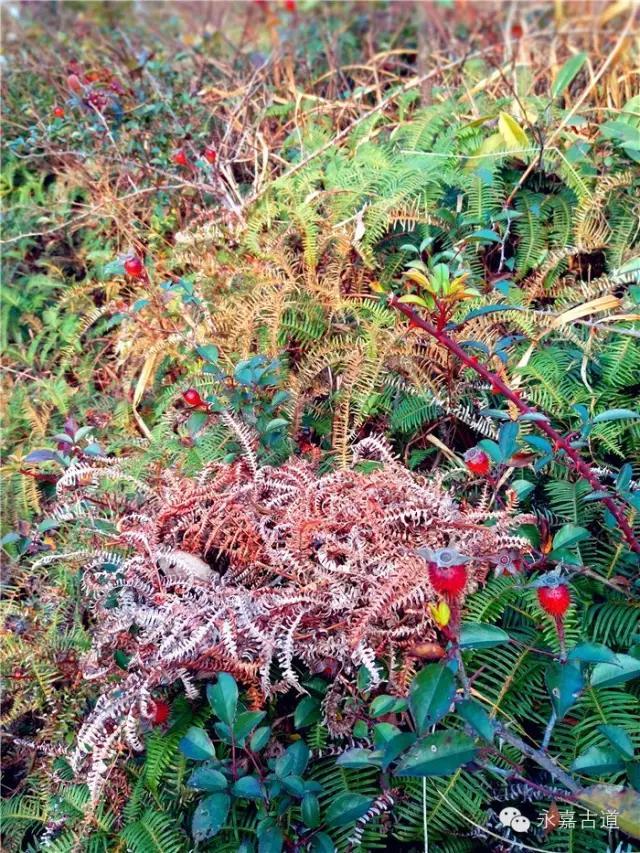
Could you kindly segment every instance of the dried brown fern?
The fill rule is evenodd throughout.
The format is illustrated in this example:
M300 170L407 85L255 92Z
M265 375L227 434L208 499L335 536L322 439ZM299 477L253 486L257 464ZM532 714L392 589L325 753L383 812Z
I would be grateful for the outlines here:
M153 690L181 679L189 696L197 693L193 680L224 669L246 685L254 698L292 689L302 692L302 672L323 670L329 662L335 669L336 700L362 664L376 684L381 679L377 661L384 660L390 670L391 689L402 690L411 646L436 639L436 630L426 604L436 599L419 547L439 548L453 545L471 557L465 594L484 581L494 555L506 549L526 550L527 542L510 531L520 520L511 510L492 512L459 506L437 479L430 482L400 466L382 439L368 437L353 448L352 466L369 457L380 464L367 474L350 467L321 477L310 462L295 459L279 468L255 467L249 431L232 422L228 425L242 433L247 456L236 463L211 465L195 480L167 472L152 486L130 479L117 464L73 467L60 481L60 495L69 498L93 489L105 477L134 486L136 495L107 548L75 554L84 564L84 586L94 602L96 629L92 651L84 661L85 677L110 684L81 730L73 763L80 770L90 753L89 780L95 796L101 787L110 757L123 738L139 749L138 720L153 716ZM113 660L117 649L131 656L125 677Z

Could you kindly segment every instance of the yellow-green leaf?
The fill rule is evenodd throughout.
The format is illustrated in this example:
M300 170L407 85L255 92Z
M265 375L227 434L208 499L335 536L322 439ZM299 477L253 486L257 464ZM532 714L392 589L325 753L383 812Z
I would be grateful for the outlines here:
M525 132L514 118L505 112L501 112L499 116L499 131L508 149L528 148L530 144L527 136Z

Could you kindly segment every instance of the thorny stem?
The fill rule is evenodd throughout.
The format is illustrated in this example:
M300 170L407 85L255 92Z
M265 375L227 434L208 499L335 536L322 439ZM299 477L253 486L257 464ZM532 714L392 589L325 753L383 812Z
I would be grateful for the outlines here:
M395 295L389 299L389 304L407 316L413 325L425 331L444 347L493 386L497 391L514 405L521 414L541 414L537 408L524 403L519 394L510 389L498 374L491 371L468 355L462 347L443 330L439 330L436 326L424 319L407 304L401 303ZM549 437L553 443L554 449L563 451L577 473L589 483L595 491L602 491L604 486L575 448L571 446L567 437L563 436L552 427L548 420L534 420L534 426ZM633 552L640 554L640 543L636 537L621 507L610 497L603 497L602 502L614 517L619 528Z
M547 771L551 776L559 781L573 794L577 794L581 791L580 787L570 775L560 768L550 756L544 750L531 747L518 737L502 724L498 723L495 728L498 736L515 748L543 769Z
M541 746L544 751L548 748L553 730L557 721L557 715L555 709L552 709L551 714L546 727L545 730Z

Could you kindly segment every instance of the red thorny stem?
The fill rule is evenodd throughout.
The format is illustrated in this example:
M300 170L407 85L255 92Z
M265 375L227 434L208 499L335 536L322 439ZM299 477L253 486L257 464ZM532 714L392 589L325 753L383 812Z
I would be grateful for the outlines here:
M389 304L407 316L413 326L421 328L461 361L490 383L493 388L512 403L523 414L540 414L538 409L523 402L518 393L510 389L497 373L491 371L467 354L463 348L443 330L438 328L423 318L407 304L399 302L398 298L394 296L389 299ZM533 425L550 438L555 450L563 450L576 472L590 484L595 491L603 490L603 485L575 448L571 447L568 439L556 431L547 420L536 420ZM604 497L602 502L614 517L619 528L633 552L640 554L640 545L621 507L610 497Z

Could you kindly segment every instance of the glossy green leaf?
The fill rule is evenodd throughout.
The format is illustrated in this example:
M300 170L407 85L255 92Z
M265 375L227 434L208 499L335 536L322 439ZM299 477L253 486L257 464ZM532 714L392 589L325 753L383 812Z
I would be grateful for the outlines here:
M598 727L599 731L607 738L617 753L625 760L631 760L634 756L634 746L630 736L624 729L618 726L602 724Z
M419 734L421 734L445 715L449 710L455 694L455 682L453 673L445 666L438 664L433 664L426 667L416 676L411 685L409 693L409 706Z
M571 768L576 772L594 776L607 775L623 769L624 763L617 752L614 749L592 746L580 754L574 761Z
M208 767L197 767L188 779L187 786L195 789L213 792L226 791L228 787L228 781L224 775L218 770Z
M253 776L244 776L236 781L232 787L231 792L236 797L248 799L262 799L264 794L260 780Z
M478 751L472 738L461 732L451 730L438 732L417 742L409 751L397 766L395 773L399 776L446 776L451 774L460 767L473 759Z
M617 663L618 658L616 654L605 645L600 643L586 642L577 644L568 654L568 659L591 663Z
M207 697L214 712L224 723L231 727L233 724L237 711L238 693L238 689L236 681L230 674L222 672L218 674L217 683L213 685L209 684L207 687Z
M552 704L558 719L562 719L577 700L584 686L584 681L580 668L570 663L558 663L554 662L547 667L545 678L550 695Z
M318 799L314 794L306 793L303 798L300 806L302 819L305 825L310 828L316 828L320 823L320 808Z
M406 710L407 706L407 699L386 695L380 695L373 700L370 707L370 713L372 717L377 717L392 713Z
M564 525L555 534L553 540L553 549L565 548L585 539L590 537L590 532L583 527L570 523Z
M191 726L179 743L181 752L188 758L199 761L207 760L215 757L216 755L214 746L208 734L202 728Z
M359 793L345 792L336 796L330 803L327 809L325 819L328 826L339 827L344 826L359 819L367 812L375 800Z
M347 750L339 756L336 762L338 766L346 767L354 769L381 765L382 757L382 752L361 748L353 748Z
M481 623L463 623L460 630L459 645L460 649L473 649L490 648L509 641L509 636L504 630L493 625Z
M494 736L494 724L482 704L473 699L468 699L456 704L456 712L482 737L488 741L492 741Z
M629 655L623 654L617 654L617 664L607 663L599 663L593 669L590 681L591 686L596 687L607 687L640 678L640 660Z
M226 821L230 806L230 797L224 793L214 793L201 801L196 808L192 820L192 834L195 842L201 842L216 835L223 827Z

